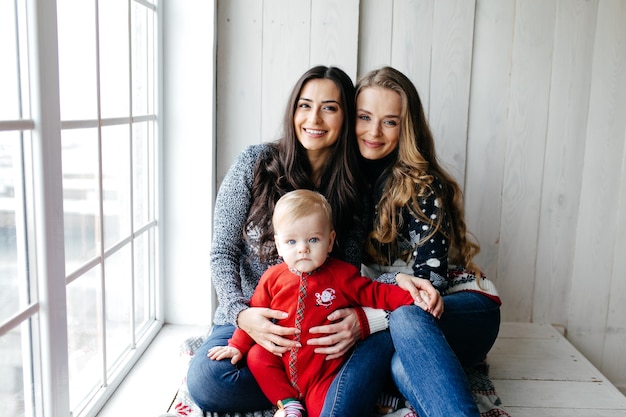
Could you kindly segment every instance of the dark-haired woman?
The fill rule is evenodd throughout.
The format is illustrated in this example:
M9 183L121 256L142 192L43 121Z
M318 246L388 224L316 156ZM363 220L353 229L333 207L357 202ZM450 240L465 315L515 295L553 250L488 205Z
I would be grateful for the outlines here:
M271 409L274 405L265 398L246 366L234 366L228 361L213 361L207 357L208 350L215 346L226 345L236 326L247 332L257 343L276 355L281 355L297 344L294 340L295 328L287 328L274 324L272 320L283 318L284 312L262 308L250 308L248 302L262 274L269 266L278 262L271 222L271 217L276 201L287 192L296 189L316 190L325 196L332 207L337 238L332 255L360 267L364 227L361 221L363 203L362 176L358 174L358 148L354 134L354 85L348 76L339 68L319 66L308 70L294 86L284 117L282 138L277 142L250 146L240 154L225 177L218 193L215 206L213 242L210 257L211 278L219 300L212 332L191 361L187 379L190 395L203 410L214 412L240 412ZM321 335L316 339L317 353L338 358L350 352L351 358L358 358L359 352L370 353L367 343L376 343L377 337L371 337L354 346L369 328L362 310L350 308L329 313L328 319L335 323L310 330ZM372 375L376 383L363 389L354 386L350 378L342 380L352 389L344 390L345 386L331 387L322 416L369 415L380 390L384 375ZM388 351L386 368L381 371L387 373L392 351Z

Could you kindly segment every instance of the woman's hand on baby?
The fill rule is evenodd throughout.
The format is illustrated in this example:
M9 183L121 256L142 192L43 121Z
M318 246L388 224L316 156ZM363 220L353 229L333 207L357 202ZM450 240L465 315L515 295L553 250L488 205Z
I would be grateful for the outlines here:
M292 348L301 345L291 338L299 332L296 328L290 327L285 327L275 324L272 319L280 320L287 317L287 313L282 311L259 307L251 307L240 312L237 319L237 323L238 327L245 331L256 343L262 346L268 351L277 356L281 356Z
M243 356L241 352L237 348L229 346L216 346L208 350L207 358L208 357L213 360L219 360L226 359L230 358L233 365L237 363Z
M440 318L443 313L444 305L442 297L429 280L402 273L396 275L396 281L398 286L409 292L414 299L416 304L424 310L428 312L436 318Z
M361 336L361 329L357 314L353 308L345 308L334 311L327 318L333 324L312 327L308 332L312 334L324 334L325 336L309 339L306 344L320 347L314 349L315 353L327 355L326 360L336 359L346 354L356 342L360 340Z

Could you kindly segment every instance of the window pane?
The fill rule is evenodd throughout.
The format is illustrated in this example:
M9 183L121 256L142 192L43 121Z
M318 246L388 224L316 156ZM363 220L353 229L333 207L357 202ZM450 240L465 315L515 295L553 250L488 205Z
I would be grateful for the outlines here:
M130 245L128 245L106 259L105 268L106 310L106 332L107 346L106 353L108 370L114 368L123 353L131 347L131 317L132 278L131 274L132 269Z
M66 273L69 274L86 261L97 255L99 250L99 233L98 170L98 142L97 129L62 130L62 148L65 236Z
M129 125L102 127L102 152L104 215L104 228L105 250L131 234L130 217L131 211L130 202L131 198L130 193L131 180L130 175L130 140Z
M20 328L19 327L0 337L0 416L25 416L23 368L22 344Z
M141 115L154 113L154 67L152 64L154 57L153 51L154 45L154 25L155 13L151 10L144 7L143 5L133 2L132 11L133 26L132 27L132 40L133 72L132 76L133 88L133 115Z
M154 263L155 256L154 233L154 228L137 237L134 250L135 260L134 264L135 270L135 277L134 281L135 289L135 322L136 330L135 337L139 338L147 325L153 321L155 316L153 299L154 295L155 272Z
M75 411L81 408L81 403L96 389L102 385L103 356L101 347L102 337L102 326L101 313L102 309L100 285L100 270L98 266L72 282L67 287L68 341L70 397L70 408Z
M2 57L2 64L0 64L0 120L16 120L20 118L18 64L18 55L16 35L16 16L13 1L2 0L0 3L0 57Z
M63 120L88 120L97 118L96 37L96 17L94 0L57 0L59 51L59 65L61 116Z
M0 132L0 295L0 323L18 312L20 296L19 285L17 229L16 212L21 209L15 195L15 186L21 184L21 156L19 136L20 132Z
M128 0L108 0L99 2L99 30L101 93L101 118L126 117L130 116L130 79L129 56L128 9Z
M136 230L153 220L153 213L154 193L153 189L154 179L154 175L152 163L154 159L152 154L154 139L151 133L154 122L133 123L133 197L134 225Z

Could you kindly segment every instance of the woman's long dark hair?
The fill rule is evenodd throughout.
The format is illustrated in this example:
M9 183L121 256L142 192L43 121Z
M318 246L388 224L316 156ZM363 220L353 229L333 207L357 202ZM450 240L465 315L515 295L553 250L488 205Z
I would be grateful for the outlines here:
M336 245L333 255L344 258L342 245L348 233L362 217L363 196L362 176L358 174L358 145L354 134L355 116L355 90L352 80L344 71L335 67L317 66L310 69L302 75L292 90L283 119L283 134L279 141L268 146L266 152L259 158L255 171L252 192L253 201L244 230L245 237L259 246L259 255L262 262L273 262L278 258L273 240L272 214L276 201L287 192L297 189L309 189L318 191L325 196L331 205L334 216L334 226L337 233ZM306 151L297 138L294 125L294 115L301 92L306 83L316 79L327 79L333 81L339 90L344 119L338 140L332 145L320 179L320 184L317 188L312 179L312 170Z

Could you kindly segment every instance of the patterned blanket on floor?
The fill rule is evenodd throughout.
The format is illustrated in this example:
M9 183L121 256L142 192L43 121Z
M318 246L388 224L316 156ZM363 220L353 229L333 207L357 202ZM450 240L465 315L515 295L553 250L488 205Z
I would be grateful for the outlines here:
M159 417L273 417L275 409L256 412L238 413L205 413L192 400L187 389L186 378L186 372L189 362L197 350L203 343L206 337L193 337L188 339L181 345L180 356L182 362L183 372L182 382L166 414ZM493 384L488 375L488 364L482 364L465 369L473 394L482 417L511 417L503 408L501 400L498 395Z

